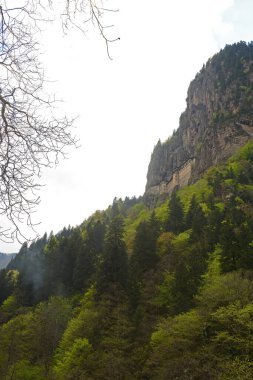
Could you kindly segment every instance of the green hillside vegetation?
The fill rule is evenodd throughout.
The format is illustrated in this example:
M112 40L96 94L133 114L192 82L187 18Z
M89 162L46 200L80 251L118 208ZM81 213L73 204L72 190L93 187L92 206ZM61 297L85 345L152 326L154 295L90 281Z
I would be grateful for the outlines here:
M105 211L98 211L77 228L65 228L56 235L44 236L30 245L24 244L19 253L6 268L0 272L0 378L4 380L40 380L44 379L61 380L136 380L140 379L171 380L177 379L248 380L253 377L253 143L252 141L238 151L226 164L211 168L197 183L175 192L163 202L142 198L115 199L112 205Z

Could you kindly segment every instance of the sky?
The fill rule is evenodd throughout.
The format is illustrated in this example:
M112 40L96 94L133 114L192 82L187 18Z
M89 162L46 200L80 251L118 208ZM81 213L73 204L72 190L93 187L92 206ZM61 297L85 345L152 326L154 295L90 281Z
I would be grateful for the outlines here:
M108 0L105 7L114 9L119 8L119 12L105 15L105 24L113 23L114 27L109 30L111 36L121 38L110 46L111 61L107 56L104 42L97 30L89 26L85 35L77 30L70 30L66 36L58 23L48 24L40 37L42 53L41 57L47 78L51 81L47 86L49 91L53 92L63 101L58 105L66 114L77 118L73 132L78 137L80 148L68 150L69 158L59 163L57 167L43 172L41 180L44 185L40 191L41 201L34 216L34 221L40 223L36 228L38 234L57 232L65 226L76 226L98 209L106 209L112 202L114 197L122 198L141 195L145 192L146 176L152 150L159 139L166 140L178 126L179 117L186 107L187 88L190 82L208 59L227 44L242 40L249 41L253 40L253 0L156 0L131 0L119 2ZM7 244L0 242L0 252L16 252L19 248L19 243ZM34 238L35 234L27 230L27 237Z

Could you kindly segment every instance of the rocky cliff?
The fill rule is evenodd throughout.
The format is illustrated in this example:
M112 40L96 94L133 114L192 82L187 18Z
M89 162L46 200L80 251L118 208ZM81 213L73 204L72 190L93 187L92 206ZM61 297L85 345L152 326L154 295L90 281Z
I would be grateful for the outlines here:
M187 96L187 106L185 112L181 115L178 130L164 143L158 142L152 154L147 176L146 195L153 194L158 195L172 192L174 188L184 186L197 180L206 169L215 164L222 162L235 152L237 148L245 144L253 135L253 42L248 44L241 42L226 47L208 61L190 84Z

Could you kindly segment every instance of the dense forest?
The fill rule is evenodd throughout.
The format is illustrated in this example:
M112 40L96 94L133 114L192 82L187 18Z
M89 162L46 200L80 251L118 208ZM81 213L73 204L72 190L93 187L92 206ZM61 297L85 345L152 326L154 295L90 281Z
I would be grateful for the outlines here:
M192 185L179 190L163 201L144 197L138 198L114 199L113 203L106 211L98 211L77 228L65 228L56 235L45 236L29 245L24 244L18 254L0 274L0 379L31 380L53 379L57 380L166 379L236 379L244 380L253 378L253 157L253 142L249 142L224 164L209 169L199 181Z

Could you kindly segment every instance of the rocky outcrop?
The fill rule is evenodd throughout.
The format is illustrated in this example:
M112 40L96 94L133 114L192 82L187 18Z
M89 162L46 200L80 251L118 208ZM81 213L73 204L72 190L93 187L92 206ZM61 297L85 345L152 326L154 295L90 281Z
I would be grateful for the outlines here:
M179 127L165 143L158 142L152 154L147 176L146 194L169 194L177 187L182 187L197 180L206 169L213 165L222 162L235 152L237 148L245 144L253 135L253 43L248 44L241 42L237 44L227 46L207 62L191 83L188 90L186 111L180 117Z

